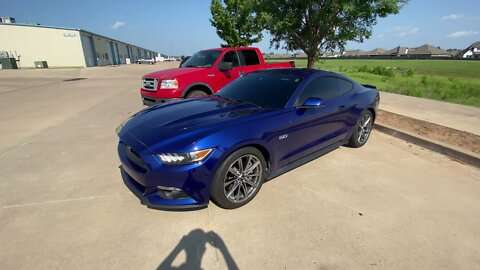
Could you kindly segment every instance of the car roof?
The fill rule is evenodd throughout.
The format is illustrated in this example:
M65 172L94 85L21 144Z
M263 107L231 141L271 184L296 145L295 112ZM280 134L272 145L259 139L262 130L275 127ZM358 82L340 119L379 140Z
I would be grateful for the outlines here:
M321 74L326 75L331 75L336 73L334 73L318 69L298 68L275 68L271 69L259 70L251 73L259 73L282 74L298 76L305 78L309 77L313 75L319 75Z

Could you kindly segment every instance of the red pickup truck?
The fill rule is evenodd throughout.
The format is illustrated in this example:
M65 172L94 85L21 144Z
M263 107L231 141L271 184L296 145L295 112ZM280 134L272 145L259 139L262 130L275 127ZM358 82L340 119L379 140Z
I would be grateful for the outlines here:
M214 94L227 84L235 79L253 71L270 68L280 68L295 67L294 61L266 64L262 55L258 48L246 47L230 47L228 48L217 48L199 51L193 55L178 68L159 71L144 75L142 79L141 95L144 105L153 105L157 103L162 103L171 99L188 98Z

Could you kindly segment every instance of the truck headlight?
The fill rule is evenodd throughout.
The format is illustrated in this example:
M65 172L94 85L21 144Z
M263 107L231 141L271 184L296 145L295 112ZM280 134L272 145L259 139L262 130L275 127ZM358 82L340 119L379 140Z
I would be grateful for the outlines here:
M182 165L189 164L202 161L203 160L211 153L213 149L204 149L206 150L202 150L185 153L164 153L158 154L158 156L163 163L169 165Z
M178 87L178 81L175 79L169 79L167 80L163 80L162 79L160 88L163 89L177 89Z

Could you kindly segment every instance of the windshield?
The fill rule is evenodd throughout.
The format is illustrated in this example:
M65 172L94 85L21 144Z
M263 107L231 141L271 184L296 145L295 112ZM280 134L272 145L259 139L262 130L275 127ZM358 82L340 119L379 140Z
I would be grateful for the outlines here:
M262 107L273 108L284 108L288 101L295 91L301 82L302 78L294 74L278 71L270 71L266 72L252 73L237 79L223 88L217 95L224 98L244 101L249 102Z
M221 53L221 51L219 50L204 50L206 51L201 51L196 53L182 64L181 66L182 68L189 67L212 67L215 62Z

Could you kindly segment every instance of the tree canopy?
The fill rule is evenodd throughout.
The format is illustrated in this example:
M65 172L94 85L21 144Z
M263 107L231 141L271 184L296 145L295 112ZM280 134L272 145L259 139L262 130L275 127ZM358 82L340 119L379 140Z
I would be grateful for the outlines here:
M309 68L313 68L315 60L321 50L331 51L337 48L343 49L348 41L362 42L370 37L372 33L372 27L376 24L378 17L385 17L390 14L396 14L408 0L293 0L258 0L256 13L260 11L265 18L266 28L272 35L271 44L277 48L281 47L290 50L303 50L307 55Z
M217 29L216 31L219 37L227 43L221 45L230 47L237 46L248 46L261 40L263 36L262 33L265 27L265 22L263 16L259 13L256 12L256 4L258 4L257 0L212 0L210 8L211 9L212 17L210 20L211 24Z

